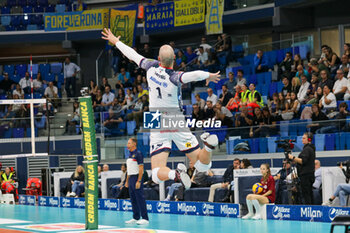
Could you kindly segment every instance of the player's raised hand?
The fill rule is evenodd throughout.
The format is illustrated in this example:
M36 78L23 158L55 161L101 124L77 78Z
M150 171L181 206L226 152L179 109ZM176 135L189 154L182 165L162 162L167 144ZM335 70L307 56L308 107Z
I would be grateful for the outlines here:
M218 83L218 82L220 79L220 71L216 72L218 73L209 73L209 78L206 79L206 86L208 86L209 82L211 82Z
M105 29L101 32L102 36L101 38L105 40L107 40L112 44L114 45L119 41L120 37L121 36L116 37L111 31L109 28L103 28Z

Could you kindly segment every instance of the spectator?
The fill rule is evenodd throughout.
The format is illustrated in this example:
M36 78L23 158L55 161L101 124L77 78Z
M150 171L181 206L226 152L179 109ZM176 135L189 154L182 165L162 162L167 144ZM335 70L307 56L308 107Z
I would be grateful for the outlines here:
M142 76L142 81L141 85L143 90L147 90L148 92L148 85L147 81L146 76Z
M43 81L41 75L41 74L42 73L38 72L36 79L33 80L33 91L37 93L43 94L44 92L43 85Z
M126 118L128 121L135 120L136 122L136 129L134 130L138 130L140 127L143 121L143 113L147 111L149 111L149 103L147 99L148 99L148 95L143 95L139 100L141 103L138 109L136 109L136 104L134 110L134 111L130 113L126 116Z
M307 80L307 77L305 75L301 75L301 85L298 92L297 93L297 99L298 99L300 103L304 103L308 98L310 84Z
M136 76L136 79L134 83L133 82L133 86L137 86L136 87L139 85L142 85L142 75L140 74Z
M248 214L243 217L242 219L251 219L249 218L257 219L261 219L260 208L261 210L261 204L275 203L275 181L271 174L271 172L270 168L268 164L262 164L260 167L260 171L262 175L261 181L260 182L263 186L263 190L261 194L248 194L246 198L246 201L248 209ZM256 212L254 216L253 209L253 205L254 206Z
M199 67L201 69L208 65L208 54L204 49L203 47L199 47L199 53L197 59L197 64Z
M294 77L292 80L291 85L291 92L298 93L301 85L300 79L302 79L298 77Z
M89 85L89 93L92 98L92 102L94 102L95 99L97 94L98 87L95 82L94 80L90 80Z
M82 11L87 10L87 6L84 2L83 4L83 0L77 0L77 2L78 3L74 4L74 11Z
M254 109L255 108L259 108L264 106L263 100L261 94L257 91L255 89L256 87L254 83L251 83L249 86L249 88L250 92L248 97L249 101L248 106L250 106Z
M310 76L310 75L306 69L304 69L302 65L298 65L297 69L296 78L297 76L300 80L300 78L302 74L306 75L306 76L308 79L309 81L311 77Z
M127 105L128 107L131 106L132 102L133 102L134 96L131 91L132 90L128 88L126 92L128 93L126 94L123 102L122 105Z
M231 191L230 186L234 187L232 181L234 181L234 170L236 169L240 169L240 161L237 157L233 160L233 164L228 166L223 176L223 182L221 183L212 184L210 187L210 191L208 199L208 202L214 202L215 190L220 188L225 189L227 189L230 194ZM231 184L232 182L232 186Z
M185 68L187 62L187 58L184 54L182 50L179 50L177 54L176 62L177 66L181 68Z
M204 113L202 109L200 109L198 104L197 103L193 104L193 106L192 119L196 119L198 121L204 120Z
M116 85L116 89L124 88L126 87L130 87L131 85L130 80L129 82L130 78L130 73L125 70L125 68L121 68L120 70L120 74L118 75L118 79Z
M64 75L65 87L67 94L68 99L71 97L75 97L76 95L76 76L80 71L80 67L78 66L74 63L73 64L67 56L64 63ZM71 90L71 86L72 88L72 93Z
M118 94L115 98L115 104L122 105L125 99L125 93L124 89L118 89Z
M273 93L272 99L273 100L269 102L269 106L268 106L270 110L270 113L274 116L278 115L279 113L279 98L278 93Z
M236 88L235 95L235 96L229 100L229 101L226 106L226 108L232 112L237 112L239 110L240 104L240 96L242 91L240 86L238 85L236 85L235 90Z
M313 104L317 103L317 105L323 96L323 91L321 87L317 87L317 90L314 95L314 99L313 97L309 102L308 100L307 104Z
M20 85L21 84L16 84L16 89L14 90L12 94L13 96L17 95L20 99L24 99L24 93Z
M220 100L222 104L224 106L226 106L229 101L233 96L231 93L231 92L228 91L228 87L224 84L222 87L222 94L220 94L219 98L219 102Z
M5 78L0 82L0 93L3 94L9 94L13 88L13 87L15 84L15 82L13 80L9 79L8 73L4 73L3 77Z
M250 132L249 136L252 137L260 137L260 133L262 126L264 123L264 118L262 112L260 108L255 108L254 110L253 123L253 127L250 128Z
M97 133L104 133L111 134L113 129L116 129L119 123L123 122L123 120L120 113L116 113L110 108L108 112L109 114L108 118L102 123L102 126L100 123L96 123L95 128Z
M108 111L108 109L114 106L114 102L115 96L111 91L109 86L106 86L105 88L105 92L102 97L101 106L103 107L103 111Z
M294 60L292 65L291 68L291 75L288 77L293 77L295 76L297 71L297 67L300 65L302 65L302 60L300 54L295 54L294 56Z
M13 170L13 168L7 167L6 167L4 172L2 172L1 177L1 182L0 191L1 189L5 192L3 193L11 193L15 195L16 195L16 190L14 184L16 182L17 178L16 179L16 174Z
M344 96L344 100L349 100L350 98L350 78L348 78L347 85L347 90Z
M136 97L140 98L145 95L148 97L149 93L147 90L143 89L142 85L139 85L137 86L138 96Z
M321 57L319 63L323 63L326 67L328 67L331 73L334 73L336 70L339 64L341 63L339 58L333 51L330 47L326 47L324 50L324 55L326 56Z
M347 131L346 125L346 121L345 121L350 115L350 114L347 110L348 106L347 103L343 102L339 104L339 112L336 116L335 119L338 121L332 122L326 126L323 127L317 130L316 133L320 133L323 134L339 132L343 131Z
M148 43L145 43L144 46L143 50L141 51L141 55L147 58L154 58L154 56L153 52L152 52L150 47Z
M54 107L54 112L56 113L57 111L59 99L58 101L58 88L55 86L54 86L53 82L49 82L48 88L47 86L44 93L44 95L48 100L48 101L52 103Z
M343 100L344 98L344 96L347 90L348 81L344 76L343 70L339 69L338 68L336 76L337 80L338 81L335 81L333 88L333 92L336 98L336 100Z
M201 42L200 46L203 47L206 52L208 50L206 49L210 49L213 47L208 44L207 43L206 38L204 37L201 38Z
M105 77L103 77L102 80L102 84L100 85L100 89L102 93L104 92L106 87L108 86L110 91L112 89L109 83L108 82L107 78Z
M80 123L80 111L79 104L78 102L74 102L73 105L73 116L71 120L67 120L66 123L66 129L64 134L72 135L76 135L77 134L76 129L76 125L79 125Z
M204 110L204 119L210 119L214 117L215 115L214 106L212 102L213 101L208 100L210 101L206 101L206 108Z
M211 49L207 49L208 57L208 64L207 68L209 71L210 72L215 72L217 69L218 63L217 56L215 52L216 51L209 50Z
M229 72L229 80L228 80L223 84L226 85L227 88L229 92L233 95L235 94L234 88L236 85L236 81L234 79L234 74L233 72Z
M253 122L253 117L249 114L248 113L248 109L246 106L242 106L241 109L241 113L235 115L235 127L245 127L241 129L239 129L239 134L237 135L241 135L242 138L247 138L249 137L250 129L246 127L248 127L252 126Z
M74 171L70 178L69 189L68 187L67 197L79 197L83 192L84 194L84 178L85 180L84 172L84 168L80 165L76 167L75 172ZM70 191L71 189L71 193Z
M288 111L289 107L289 103L288 102L285 98L282 92L281 91L278 95L279 100L278 102L278 106L277 106L279 113L283 113L282 114Z
M260 73L269 71L268 70L268 60L266 56L267 55L264 55L262 50L259 49L254 57L254 63L255 73Z
M129 198L129 192L127 187L125 187L126 180L127 174L127 168L126 164L122 164L121 167L122 175L121 173L120 183L116 185L112 186L112 196L117 199L124 199Z
M102 168L102 171L105 172L109 171L109 165L108 164L104 164Z
M243 86L241 85L246 85L247 81L246 80L243 76L244 74L243 70L238 70L237 73L236 81L237 85Z
M322 173L321 164L319 160L315 160L315 180L313 184L313 188L316 189L320 189L322 184Z
M229 53L231 50L232 52L232 41L230 36L225 33L222 34L223 44L223 51L225 51Z
M246 159L242 159L240 165L240 169L251 169L254 167L250 164L252 163L249 161L249 159L244 158Z
M104 109L102 105L102 92L99 88L97 91L97 94L93 102L93 106L95 114L97 112L102 112Z
M218 35L217 38L217 40L215 44L215 50L217 53L222 51L223 49L223 40L222 35Z
M222 106L221 100L216 103L215 110L214 108L216 119L220 120L222 123L222 125L227 126L229 128L233 126L233 116L232 114L226 107Z
M195 53L193 53L192 49L189 45L186 49L185 56L187 57L187 61L188 63L195 59L197 56Z
M283 165L282 169L279 170L277 174L273 177L276 183L276 199L275 204L286 204L288 203L284 200L282 200L282 195L283 191L287 190L287 184L289 184L290 183L292 178L291 175L292 171L291 169L291 165L289 160L284 159L283 161Z
M284 76L282 80L282 81L284 85L282 89L282 93L285 98L287 95L287 93L291 92L292 87L289 81L288 77Z
M280 78L282 74L283 75L289 77L290 77L293 63L292 57L292 53L288 52L287 52L283 61L279 64L279 69L278 71L279 75Z
M325 122L323 121L326 121L328 120L328 118L321 110L320 112L320 108L318 104L313 104L312 107L312 111L313 113L311 117L313 123L311 124L307 125L306 128L310 128L310 131L313 133L317 132L315 131L327 125L327 123ZM324 122L321 122L319 124L319 121L322 121ZM318 122L316 123L313 122Z
M264 137L270 137L268 136L273 135L277 134L276 120L277 118L273 116L271 116L269 109L266 107L265 107L262 109L264 120L263 124L261 128L260 135Z
M168 194L164 201L170 201L173 197L175 191L180 189L183 186L179 179L176 179L174 183L172 184L171 185L169 189ZM191 182L193 176L196 171L194 167L194 165L190 160L189 165L189 169L190 167L191 169L191 173L190 171L189 173L190 169L187 170L187 173L191 179ZM182 169L186 169L186 168L183 163L179 163L176 170L180 173ZM184 199L182 198L183 194L183 190L182 189L175 198L177 202L180 199Z
M199 94L196 94L195 97L196 101L196 105L197 103L199 107L201 110L205 110L204 109L206 105L206 102L202 99L201 98Z
M350 59L350 44L349 43L345 43L344 46L344 55L348 56Z
M299 111L300 107L300 102L298 101L296 93L292 92L291 95L291 99L288 110L286 111L291 113L293 114L293 118L297 118L298 116Z
M332 93L330 88L326 85L325 85L323 89L323 96L321 99L319 103L319 107L325 109L327 113L329 113L334 110L336 109L337 105L336 98L334 94Z
M173 49L174 50L174 54L178 54L179 49L177 49L174 41L170 41L169 44Z
M349 63L348 56L344 54L343 56L342 54L341 63L339 67L339 69L341 69L343 71L344 75L344 77L348 77L349 79L348 74L350 65Z
M25 94L30 94L31 92L31 82L29 72L26 72L24 77L19 81L19 85L20 85Z
M213 92L212 88L208 88L207 90L208 96L206 100L207 101L211 101L213 105L215 105L217 101L218 100L217 95L213 94Z
M249 100L250 91L247 86L248 85L244 84L242 85L241 86L241 90L242 90L240 94L240 99L242 104L240 105L244 104L248 104L247 103Z

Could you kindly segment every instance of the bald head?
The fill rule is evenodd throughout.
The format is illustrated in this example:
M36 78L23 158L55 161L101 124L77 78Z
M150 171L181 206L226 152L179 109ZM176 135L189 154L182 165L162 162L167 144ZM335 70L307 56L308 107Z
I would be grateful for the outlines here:
M162 65L168 67L172 67L173 65L174 60L175 56L173 48L169 45L164 45L160 47L159 54L159 59Z
M321 167L321 164L319 160L315 160L315 170L316 170Z

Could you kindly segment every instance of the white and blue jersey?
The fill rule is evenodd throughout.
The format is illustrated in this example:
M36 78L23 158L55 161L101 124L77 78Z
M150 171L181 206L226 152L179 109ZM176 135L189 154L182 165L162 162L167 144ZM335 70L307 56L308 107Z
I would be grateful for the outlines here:
M141 153L141 152L136 149L134 151L130 151L130 154L126 162L127 164L127 173L129 176L134 175L138 175L139 173L139 165L143 165L143 157Z

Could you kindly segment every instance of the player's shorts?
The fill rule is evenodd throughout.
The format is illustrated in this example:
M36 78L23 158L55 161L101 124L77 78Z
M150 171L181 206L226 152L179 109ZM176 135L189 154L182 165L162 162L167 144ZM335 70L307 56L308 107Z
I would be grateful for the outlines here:
M152 156L160 153L166 151L171 151L172 146L172 142L174 142L180 151L184 152L185 153L190 153L199 148L199 144L197 138L191 133L190 129L182 129L181 131L161 132L151 132L150 135L150 155Z

